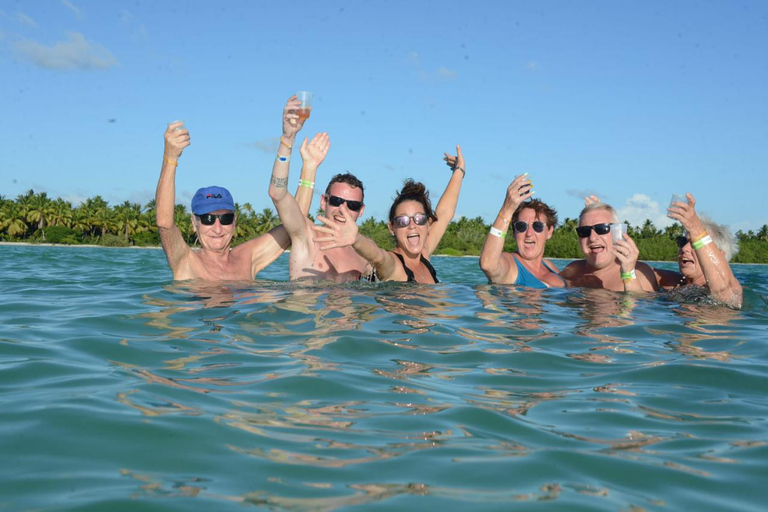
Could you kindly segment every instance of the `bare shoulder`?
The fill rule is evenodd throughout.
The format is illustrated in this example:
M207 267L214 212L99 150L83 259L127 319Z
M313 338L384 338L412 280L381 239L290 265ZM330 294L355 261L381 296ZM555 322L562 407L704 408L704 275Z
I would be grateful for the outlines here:
M556 264L554 264L551 260L547 259L543 259L544 262L549 268L559 272L559 269Z

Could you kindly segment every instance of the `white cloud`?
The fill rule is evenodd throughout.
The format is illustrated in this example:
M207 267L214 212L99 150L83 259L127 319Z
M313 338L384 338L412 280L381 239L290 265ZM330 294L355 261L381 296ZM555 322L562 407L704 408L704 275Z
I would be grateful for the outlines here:
M62 4L66 7L73 11L75 15L78 19L82 17L81 11L70 1L68 0L62 0Z
M662 229L674 223L674 221L666 216L666 204L662 205L643 194L635 194L627 200L624 206L618 207L614 205L617 211L620 221L626 221L633 226L639 227L649 218L656 228Z
M421 79L429 80L452 81L456 79L458 75L457 72L446 67L441 67L433 71L427 70L423 64L419 52L413 51L409 53L408 58Z
M280 137L271 137L256 141L255 141L247 146L266 153L274 153L278 147L280 143Z
M101 44L89 41L81 34L76 32L69 32L66 40L57 43L52 46L48 46L32 40L23 40L15 44L17 51L40 67L51 69L104 69L118 65L117 59Z
M38 25L36 21L27 15L19 11L18 15L18 19L21 24L24 25L34 28L38 28Z

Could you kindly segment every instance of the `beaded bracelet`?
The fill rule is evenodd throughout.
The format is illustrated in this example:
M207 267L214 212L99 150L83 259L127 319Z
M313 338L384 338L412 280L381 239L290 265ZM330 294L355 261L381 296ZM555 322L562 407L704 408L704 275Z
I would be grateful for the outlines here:
M489 234L503 239L506 237L506 232L503 232L497 228L496 228L492 226L490 229Z
M300 179L299 182L299 186L302 186L308 188L314 188L315 184L316 183L308 180Z
M709 235L707 235L702 238L696 241L692 242L692 246L694 250L697 250L713 242Z

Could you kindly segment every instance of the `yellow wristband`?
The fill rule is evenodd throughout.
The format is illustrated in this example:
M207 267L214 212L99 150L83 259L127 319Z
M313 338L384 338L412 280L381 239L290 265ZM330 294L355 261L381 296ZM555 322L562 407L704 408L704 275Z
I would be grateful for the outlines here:
M286 142L285 141L281 135L280 139L280 143L286 147L287 149L292 150L293 146L290 145Z
M707 236L707 232L705 231L698 236L692 239L691 240L692 243L696 242L702 239Z
M176 160L170 159L165 156L163 157L164 161L165 161L170 164L176 166L178 165L178 160Z

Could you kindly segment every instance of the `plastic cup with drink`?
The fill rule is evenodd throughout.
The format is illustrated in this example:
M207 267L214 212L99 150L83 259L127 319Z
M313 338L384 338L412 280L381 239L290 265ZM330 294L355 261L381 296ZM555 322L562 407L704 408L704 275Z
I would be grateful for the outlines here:
M296 93L297 98L300 102L299 110L298 108L297 113L300 120L304 121L310 117L312 107L313 95L311 92L305 91L300 91Z

